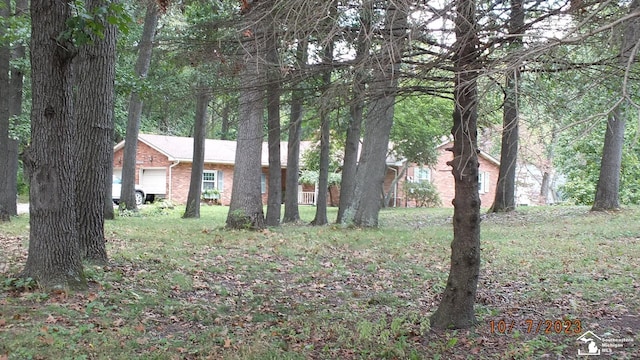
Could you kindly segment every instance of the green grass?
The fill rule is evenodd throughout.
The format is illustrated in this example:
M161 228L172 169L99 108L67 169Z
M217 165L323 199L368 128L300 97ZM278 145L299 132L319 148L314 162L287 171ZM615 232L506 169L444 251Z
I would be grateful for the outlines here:
M452 232L451 209L383 209L379 229L363 230L329 226L286 225L259 232L223 230L227 207L203 206L201 219L181 219L183 208L166 209L150 205L137 214L107 222L105 230L111 263L105 267L85 266L89 289L79 293L44 292L29 282L12 280L26 260L28 217L23 215L0 227L0 359L435 359L532 359L563 356L573 358L577 354L579 334L552 331L544 334L544 321L566 321L603 336L635 339L613 358L630 359L640 357L640 207L631 207L616 213L594 214L582 207L521 208L514 214L486 216L482 223L483 260L476 307L478 326L470 330L430 331L428 317L435 309L447 279ZM313 220L315 208L302 207L304 223ZM514 326L501 333L497 323ZM335 218L335 209L330 209L329 219ZM534 331L540 322L542 331Z

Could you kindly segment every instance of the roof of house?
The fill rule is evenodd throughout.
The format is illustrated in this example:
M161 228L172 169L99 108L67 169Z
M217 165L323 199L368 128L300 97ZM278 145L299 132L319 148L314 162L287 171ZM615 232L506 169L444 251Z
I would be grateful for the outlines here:
M479 156L487 160L497 166L500 166L500 161L494 157L487 153L481 150L480 149ZM436 148L442 148L448 145L453 147L453 141L449 140L447 140L443 142Z
M162 154L166 155L170 161L192 162L193 156L193 138L185 137L145 134L139 134L138 139ZM230 164L235 164L236 141L209 139L205 139L205 163ZM286 167L287 161L287 142L281 142L281 165ZM262 166L268 166L268 147L267 143L263 143L262 148ZM312 142L306 141L301 141L300 148L301 155L312 146ZM114 152L124 147L124 140L115 146Z

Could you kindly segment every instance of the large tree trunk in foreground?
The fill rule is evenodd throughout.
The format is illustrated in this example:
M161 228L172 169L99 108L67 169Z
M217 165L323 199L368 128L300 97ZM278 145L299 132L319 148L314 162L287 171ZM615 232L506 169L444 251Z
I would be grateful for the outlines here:
M9 153L9 135L10 113L9 107L10 97L10 81L9 77L11 52L8 44L0 46L0 222L9 221L12 215L11 210L11 203L15 208L16 198L16 193L11 194L10 184ZM4 4L0 4L0 17L4 20L8 19L10 14L10 1L6 0ZM0 38L4 36L6 31L4 28L0 28Z
M263 83L263 75L264 37L263 28L260 23L251 27L252 31L243 32L244 66L239 76L240 88L239 120L237 138L237 144L231 201L226 223L227 228L238 229L248 228L255 229L261 229L265 227L261 190L261 178L262 174L261 159L263 135L264 90ZM247 19L249 23L255 24L255 20ZM256 8L249 15L256 13Z
M366 118L364 139L356 176L356 184L354 190L354 200L351 206L346 210L344 222L350 222L348 216L353 215L353 222L356 226L365 227L374 227L378 225L378 217L382 204L383 185L386 168L386 159L391 128L393 123L395 101L403 49L406 42L409 6L405 1L387 3L384 36L384 42L379 53L379 64L374 70L373 81L370 85L372 98Z
M620 104L609 117L605 136L599 177L593 206L591 211L603 211L619 209L619 194L623 148L624 144L624 134L626 126L626 122L623 112L623 104ZM640 37L640 23L636 17L624 24L619 64L623 69L627 68L631 56L636 56L633 53L634 47ZM634 0L630 6L629 12L632 13L640 7L640 1ZM622 94L626 94L628 90L623 88ZM624 104L627 104L626 98Z
M86 283L84 278L78 240L76 212L77 203L75 189L76 163L76 126L72 103L72 68L73 48L71 42L54 40L67 29L66 22L70 16L71 4L67 1L32 0L31 5L32 28L31 53L33 102L31 116L31 146L24 156L30 179L30 236L27 262L21 276L34 278L43 287L84 287Z
M453 117L454 123L452 134L454 138L453 160L449 162L455 181L455 191L453 223L454 237L451 246L451 265L446 287L437 310L430 318L432 328L442 329L465 328L473 326L476 322L474 306L480 267L480 199L478 189L477 122L477 63L478 59L475 14L475 0L456 0L456 45L454 102L455 106Z
M189 189L186 208L183 218L200 218L200 204L202 185L202 180L204 169L206 127L208 116L207 110L210 99L208 88L201 86L198 90L196 105L196 110L194 126L193 147L193 158Z
M105 23L103 38L95 38L94 43L82 46L74 63L77 85L75 112L78 124L77 147L78 172L76 181L77 209L80 248L83 258L98 263L107 263L106 244L104 234L104 212L105 200L111 205L112 201L105 198L105 193L112 171L112 156L114 120L113 108L114 104L116 27ZM92 11L107 4L105 0L86 0L87 10Z
M514 69L508 71L506 75L505 94L503 114L503 123L500 165L495 198L492 206L489 212L507 212L515 210L516 205L515 198L516 169L517 165L518 147L519 133L518 135L519 119L519 85L520 73L519 64L515 64ZM511 39L511 46L516 49L522 47L522 39L521 35L523 30L525 17L523 0L511 0L511 9L509 31L510 34L515 35Z
M285 190L285 209L283 218L283 222L287 223L298 222L300 219L298 203L298 195L300 146L303 112L303 90L298 88L299 84L292 89L290 115L288 134L288 151ZM302 66L306 63L307 55L307 41L300 41L296 53L296 61L298 66Z
M266 39L268 68L267 69L267 78L268 82L267 101L268 153L269 172L267 204L266 225L271 226L276 226L280 225L282 197L282 173L280 141L281 141L280 112L280 92L281 85L280 66L278 54L277 31L273 27Z
M353 214L349 214L345 215L345 211L353 205L360 143L361 129L363 118L365 87L365 81L367 73L367 69L365 65L369 59L369 54L371 43L369 34L371 30L373 11L373 1L369 1L362 5L360 16L360 29L357 40L356 47L357 51L356 58L356 72L354 77L349 115L349 125L346 132L346 136L340 188L340 195L339 204L336 222L342 224L346 222L345 219L353 219Z
M137 142L139 131L143 102L138 93L134 91L131 95L128 110L128 116L126 134L123 155L122 182L120 201L120 207L129 210L137 210L135 198L135 181ZM156 3L151 1L147 7L137 61L134 70L139 79L145 79L147 75L150 65L153 45L159 15Z

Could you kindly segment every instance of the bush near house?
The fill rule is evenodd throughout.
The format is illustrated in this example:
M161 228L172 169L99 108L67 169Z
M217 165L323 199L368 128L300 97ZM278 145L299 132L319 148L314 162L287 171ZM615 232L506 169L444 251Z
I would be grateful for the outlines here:
M417 207L438 207L442 205L438 192L434 185L429 181L424 181L420 182L408 182L404 183L404 190L409 200L415 201Z

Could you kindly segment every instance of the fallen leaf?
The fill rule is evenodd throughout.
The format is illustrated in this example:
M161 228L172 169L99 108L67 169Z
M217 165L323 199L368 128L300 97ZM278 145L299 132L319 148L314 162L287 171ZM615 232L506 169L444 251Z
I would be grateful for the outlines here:
M224 343L223 347L226 348L230 348L231 346L231 340L230 338L226 338L224 341Z

